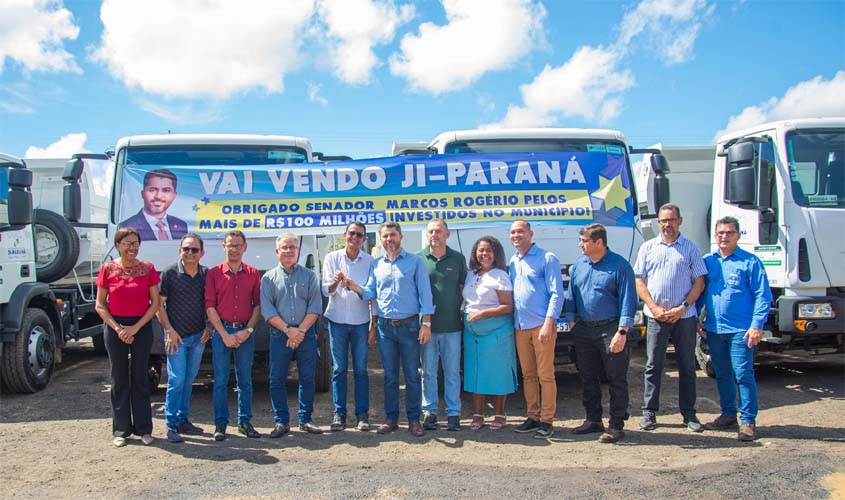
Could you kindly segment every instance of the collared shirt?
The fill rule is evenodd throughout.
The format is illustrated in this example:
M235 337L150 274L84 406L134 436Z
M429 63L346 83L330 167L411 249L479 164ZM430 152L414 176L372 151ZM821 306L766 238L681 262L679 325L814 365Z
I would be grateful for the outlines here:
M520 256L518 252L513 255L509 263L509 275L513 284L514 298L514 309L515 329L531 329L542 325L547 317L558 319L564 303L563 281L559 259L553 254L533 244L524 255Z
M570 267L569 295L571 300L567 301L566 317L570 322L585 321L597 321L619 318L619 327L632 327L638 303L636 291L634 272L627 260L609 249L599 261L594 263L586 256L582 255Z
M366 252L360 251L354 261L347 256L345 248L326 254L322 271L322 294L328 297L328 304L324 313L325 317L336 323L351 325L358 325L369 323L371 314L370 307L370 302L362 300L357 294L339 284L333 292L329 293L329 286L333 280L334 274L339 270L356 283L367 283L374 258Z
M692 287L694 279L707 274L707 270L705 266L699 249L694 243L680 235L673 243L667 243L659 236L644 243L640 248L634 268L635 275L645 279L648 291L655 303L665 309L669 309L682 305ZM696 309L693 305L685 311L681 318L696 317ZM655 317L646 305L643 312L646 316Z
M422 257L430 279L433 301L437 313L431 317L432 325L431 329L432 333L446 333L459 331L463 330L463 324L461 310L462 297L460 289L466 280L467 266L465 256L447 246L445 254L439 258L433 256L428 246L416 253Z
M169 225L168 220L166 215L160 219L151 216L142 210L142 213L147 222L150 226L154 235L157 240L162 240L159 237L159 230L162 229L158 227L159 222L163 223L163 228L167 236L166 240L171 240L172 236Z
M322 301L317 278L314 272L296 263L289 272L280 264L274 268L267 271L261 279L261 312L265 321L275 316L279 316L287 324L293 326L299 326L307 314L320 314L322 309Z
M740 248L736 248L732 254L723 258L718 250L704 257L704 262L708 272L706 288L697 302L698 308L705 307L705 328L708 332L723 333L745 332L751 327L762 329L767 319L771 305L772 296L764 266L757 256Z
M386 254L374 260L367 283L362 289L363 300L369 300L376 299L376 315L384 318L398 320L419 314L428 315L434 314L435 310L432 297L430 281L422 258L401 249L395 260L391 260Z
M213 306L222 320L231 323L238 323L248 321L252 315L253 309L260 304L259 290L260 286L260 277L258 271L253 267L243 262L237 273L232 272L226 261L209 269L206 276L205 301L206 309Z
M197 272L194 276L186 273L180 259L161 273L161 282L159 287L161 296L167 298L165 305L166 313L171 325L180 336L190 336L203 330L206 324L206 314L204 304L205 287L207 271L205 266L199 265Z

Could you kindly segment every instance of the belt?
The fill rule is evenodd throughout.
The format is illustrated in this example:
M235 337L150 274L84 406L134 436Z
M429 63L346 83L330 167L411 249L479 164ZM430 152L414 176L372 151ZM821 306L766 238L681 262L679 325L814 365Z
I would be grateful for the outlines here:
M248 321L240 322L232 322L222 321L223 326L226 328L234 328L239 330L244 328L248 326Z
M416 321L420 318L416 315L405 318L397 320L385 318L379 318L388 324L392 326L400 326Z
M619 321L614 318L609 318L602 320L595 321L591 321L583 320L577 321L577 324L582 324L589 327L596 327L603 326Z

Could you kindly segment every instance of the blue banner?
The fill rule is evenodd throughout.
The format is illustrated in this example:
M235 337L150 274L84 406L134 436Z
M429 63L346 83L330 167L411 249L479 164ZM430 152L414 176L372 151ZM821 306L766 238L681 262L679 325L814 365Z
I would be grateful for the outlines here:
M121 225L148 223L153 231L167 231L174 239L184 228L203 234L220 234L236 228L256 236L276 235L283 231L338 232L353 220L374 226L391 220L409 229L421 228L434 218L446 219L451 228L491 226L525 218L533 223L581 225L595 221L611 226L634 226L632 191L627 159L621 147L598 145L588 151L404 156L324 163L240 166L126 166L122 175ZM154 225L165 216L168 223L162 228Z

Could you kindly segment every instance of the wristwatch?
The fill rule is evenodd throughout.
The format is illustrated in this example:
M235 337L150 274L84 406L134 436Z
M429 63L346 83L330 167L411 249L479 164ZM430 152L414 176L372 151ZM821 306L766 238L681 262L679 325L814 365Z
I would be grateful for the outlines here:
M282 329L281 331L286 334L287 334L289 329L289 325L285 325Z
M431 322L429 321L424 321L420 323L422 326L431 327Z
M254 328L250 327L249 327L245 330L250 334L252 334L254 332Z
M685 300L682 303L682 305L686 308L684 309L689 309L691 305Z

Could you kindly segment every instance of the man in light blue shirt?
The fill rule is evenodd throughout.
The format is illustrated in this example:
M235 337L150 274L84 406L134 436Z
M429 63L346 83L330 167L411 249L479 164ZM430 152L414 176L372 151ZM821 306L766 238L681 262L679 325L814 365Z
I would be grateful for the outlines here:
M355 414L357 420L357 428L362 431L368 431L370 427L368 415L369 407L369 382L367 369L368 335L371 314L369 302L361 300L359 296L342 285L345 278L366 284L374 257L363 251L362 246L366 239L366 227L358 221L348 224L344 233L345 248L331 252L325 257L322 272L322 292L329 300L324 314L327 319L333 363L332 385L333 389L334 414L331 431L339 431L345 428L347 419L347 379L349 352L351 348L353 365Z
M398 223L388 222L380 227L378 235L386 254L374 261L366 285L362 287L348 278L342 283L366 301L374 299L376 305L369 336L370 343L375 343L377 333L379 350L384 368L385 376L384 400L386 420L376 431L380 434L390 433L398 428L399 404L399 368L401 363L406 385L406 412L409 423L409 432L420 438L424 433L420 420L422 397L420 372L421 346L431 339L431 316L434 310L430 281L424 262L420 256L406 252L401 246L402 236L401 228ZM418 319L422 313L422 322Z
M527 419L513 430L519 433L534 432L536 438L548 438L554 436L553 421L556 409L556 387L554 361L554 353L557 334L556 323L562 310L564 298L560 262L555 255L539 247L532 242L533 232L529 223L519 219L510 226L510 239L516 250L509 263L509 274L513 283L515 332L517 352L523 376L523 387L527 408Z
M708 430L723 430L737 428L737 386L739 387L740 413L740 424L737 439L741 441L753 441L756 437L756 418L758 410L757 389L753 366L755 348L762 337L762 329L767 319L771 305L772 296L764 266L757 256L737 247L740 236L739 220L732 217L724 217L716 222L715 233L718 250L703 258L708 271L706 289L697 302L699 309L704 308L705 318L701 336L706 338L715 372L720 399L721 415L703 427Z
M703 430L695 412L696 392L696 378L695 355L697 314L694 304L705 287L704 277L707 273L700 251L694 243L683 236L679 229L683 222L678 205L665 204L658 210L658 221L661 231L660 235L644 243L639 250L634 268L638 295L645 305L643 313L647 318L646 348L647 358L644 374L644 396L642 409L643 415L639 425L642 430L651 431L657 427L656 413L659 408L661 382L668 343L671 338L679 372L679 405L684 424L690 431L699 432Z

